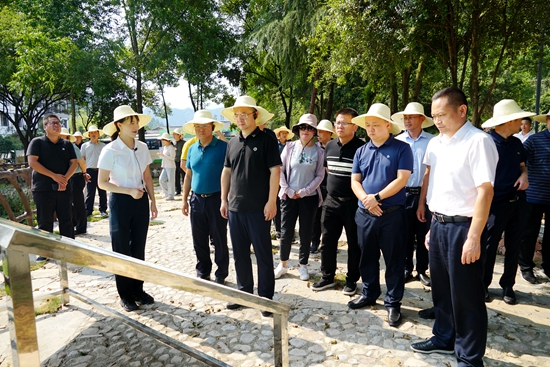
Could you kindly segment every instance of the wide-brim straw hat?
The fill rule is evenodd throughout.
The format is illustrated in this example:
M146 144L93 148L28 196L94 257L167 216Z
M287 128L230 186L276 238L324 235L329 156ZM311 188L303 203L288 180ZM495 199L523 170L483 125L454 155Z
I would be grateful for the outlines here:
M76 131L73 135L75 138L78 137L83 137L83 135L80 131Z
M299 134L299 129L300 125L308 125L314 127L316 130L318 121L316 116L314 114L306 113L308 114L304 114L300 117L299 122L292 127L292 132L296 134ZM315 133L316 135L316 131L315 129Z
M214 123L214 127L213 131L217 131L222 129L225 126L220 122L214 119L211 112L207 110L199 110L194 113L193 119L187 122L182 128L185 133L196 135L194 124L203 124Z
M404 115L421 115L425 117L425 119L420 127L425 128L434 125L433 119L425 115L423 105L417 102L410 102L406 107L404 111L399 112L392 115L391 118L401 129L401 130L405 130L404 119Z
M271 119L274 115L262 107L258 106L254 98L246 95L237 98L234 105L232 107L224 108L220 113L225 117L231 122L236 123L234 115L234 107L248 107L256 109L258 111L258 115L256 119L256 125L261 125L265 123Z
M318 123L317 128L318 132L320 130L330 132L332 133L331 137L334 138L337 136L334 131L334 127L331 121L324 119Z
M116 132L116 128L115 123L116 122L130 116L139 116L139 128L143 128L145 126L151 121L152 117L151 115L143 114L136 113L130 106L126 105L121 105L115 109L113 113L114 117L113 121L103 127L103 131L106 135L111 136Z
M63 127L59 135L68 137L68 140L72 143L76 141L76 138L70 134L69 130L67 128Z
M177 128L171 133L173 134L177 134L183 136L185 135L185 133L181 128Z
M504 99L495 104L493 111L493 117L486 121L482 124L482 128L489 128L504 124L507 122L526 117L530 117L535 115L535 113L523 111L515 101L511 99Z
M278 128L277 128L273 130L277 137L278 138L279 133L284 131L288 133L287 138L287 140L291 140L294 136L295 134L289 129L285 126L283 126Z
M164 140L171 141L171 139L170 134L169 134L166 132L161 135L162 136L157 137L157 140Z
M549 112L547 114L537 115L532 118L537 121L542 123L546 123L547 122L546 119L550 114L550 109Z
M89 133L92 132L98 132L100 137L102 134L103 136L103 132L100 128L99 130L96 125L90 125L90 126L86 132L83 135L84 138L89 138Z
M391 120L391 115L389 107L384 104L380 103L376 103L371 105L367 113L357 116L352 119L352 123L353 123L365 129L366 118L373 118L381 120L390 123L390 134L396 135L400 133L401 129L395 122Z

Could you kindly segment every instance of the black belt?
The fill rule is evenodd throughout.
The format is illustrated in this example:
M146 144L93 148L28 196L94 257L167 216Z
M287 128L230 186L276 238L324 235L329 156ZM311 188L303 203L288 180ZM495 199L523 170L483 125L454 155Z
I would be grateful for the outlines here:
M433 216L438 222L443 223L453 223L466 222L470 222L472 218L471 217L461 216L448 216L438 213L433 212L435 213L432 213Z
M519 200L521 198L517 195L513 196L515 197L509 199L509 202L515 202Z
M413 195L419 195L421 191L421 187L406 187L406 193Z
M382 215L387 214L394 212L402 207L403 206L397 205L393 206L392 206L382 211ZM363 208L358 208L361 209L364 213L375 216L375 214L374 214L368 210Z
M206 194L201 194L195 193L195 195L200 196L202 198L206 198L221 194L221 192L214 192L216 193Z
M87 172L89 170L98 170L98 168L87 168Z
M355 196L351 197L342 197L332 196L331 194L331 197L341 202L346 202L352 200L357 200Z

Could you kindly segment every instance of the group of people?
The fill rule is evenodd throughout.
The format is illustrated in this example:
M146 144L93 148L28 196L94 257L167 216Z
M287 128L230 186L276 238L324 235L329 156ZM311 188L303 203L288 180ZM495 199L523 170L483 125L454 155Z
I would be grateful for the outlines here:
M215 282L224 285L229 272L228 223L238 289L253 294L254 282L250 245L256 258L258 296L273 299L275 280L290 271L290 253L297 220L299 224L299 279L309 280L309 253L321 251L321 279L310 286L315 292L335 287L338 241L345 228L348 248L348 259L344 295L355 296L361 279L361 294L347 303L352 310L375 304L381 293L379 262L381 252L385 262L386 293L384 299L390 327L402 323L401 306L405 283L415 278L433 290L434 337L410 346L419 353L455 353L459 366L481 366L486 344L487 326L486 307L498 245L504 232L506 250L504 272L500 280L503 300L510 305L518 302L513 290L518 263L524 280L535 284L533 255L543 213L547 215L550 202L550 130L531 135L526 127L534 113L524 111L511 99L495 104L493 117L481 126L490 130L489 135L467 121L468 103L462 90L450 86L433 95L430 119L419 102L409 103L404 110L392 115L388 106L375 102L364 115L347 106L337 111L334 125L326 119L318 123L315 114L303 114L291 130L284 127L275 130L278 141L264 125L274 116L248 96L238 97L233 106L223 109L221 114L240 128L239 134L228 142L219 134L223 125L206 110L197 111L181 130L196 136L178 150L169 147L158 154L174 161L174 172L179 158L183 176L182 213L190 216L197 277L210 281L213 266L209 247L214 246ZM102 130L114 140L102 150L97 163L99 187L110 192L110 226L113 250L143 260L149 217L156 218L157 212L149 165L152 161L145 144L134 139L138 130L150 121L150 116L135 113L128 105L116 108L114 120ZM43 205L55 195L67 195L69 180L79 165L77 154L68 141L58 141L59 119L48 115L44 120L46 137L36 138L29 147L29 162L33 170L33 193L37 206L48 207L48 213L39 210L39 226L50 231L56 205ZM115 276L122 307L129 312L155 300L143 290L143 282ZM280 263L274 268L270 234L271 222L280 213ZM550 276L550 246L546 227L542 247L543 271ZM364 128L370 140L366 143L355 135L358 127ZM435 124L440 133L436 137L422 129ZM550 114L534 116L537 121L550 123ZM242 305L229 303L227 309L240 309ZM413 272L416 249L416 278Z

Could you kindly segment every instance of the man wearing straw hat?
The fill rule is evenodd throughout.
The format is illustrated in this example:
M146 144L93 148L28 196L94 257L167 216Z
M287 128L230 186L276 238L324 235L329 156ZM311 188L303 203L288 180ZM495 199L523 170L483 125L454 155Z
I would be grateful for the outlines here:
M538 283L533 271L535 265L533 260L534 253L543 215L546 219L550 218L550 111L546 114L538 115L533 118L540 123L546 123L547 129L528 138L524 144L527 154L527 163L529 186L526 190L527 201L530 206L530 213L522 240L519 261L519 265L523 279L530 283L534 284ZM542 245L542 268L546 276L550 278L550 225L546 224L544 231Z
M181 195L181 188L182 188L181 184L185 179L185 172L181 166L181 159L182 151L185 141L183 138L185 134L181 128L176 128L172 133L175 143L176 152L175 161L176 168L175 175L175 196Z
M220 213L221 199L221 188L220 179L224 164L227 143L214 137L213 132L222 128L223 124L213 119L210 111L200 110L194 113L194 118L183 126L183 131L189 134L193 133L199 138L199 142L190 147L187 158L187 168L183 188L183 202L182 211L185 216L190 215L193 244L197 258L196 271L199 278L210 280L210 275L212 268L212 262L210 258L210 237L215 251L215 261L217 268L215 275L215 282L223 285L228 274L229 262L229 255L227 243L227 219L223 218ZM188 203L188 198L191 188L193 192Z
M82 145L81 151L82 155L86 162L87 169L86 173L90 176L90 180L86 183L86 215L91 217L94 207L95 195L97 190L99 197L99 211L102 216L107 216L107 196L106 191L102 189L97 185L98 175L98 161L101 151L105 147L105 143L99 141L99 137L103 134L102 130L97 128L98 127L92 124L84 134L83 133L84 138L89 138L90 140Z
M396 139L408 143L413 153L414 161L414 166L413 171L407 183L406 190L407 203L406 204L407 228L408 233L406 241L405 276L405 283L413 279L412 273L414 268L413 259L414 252L416 247L416 265L417 277L422 284L429 287L432 283L426 273L429 262L427 249L424 245L425 240L425 236L428 230L429 219L425 222L420 222L417 218L416 213L418 206L422 182L426 167L422 162L428 143L434 136L422 129L433 125L433 120L424 114L424 108L422 104L415 102L411 102L406 106L405 110L392 115L392 120L405 132L397 136Z
M237 97L234 106L223 109L221 113L230 121L237 124L241 131L239 135L229 141L221 178L221 213L224 218L228 218L236 272L238 289L252 294L254 284L250 254L250 244L252 243L257 262L258 276L258 295L269 299L273 298L275 281L273 267L273 259L270 234L270 222L277 212L276 199L279 186L281 158L279 154L276 140L260 130L259 126L273 117L271 113L256 104L256 100L248 96ZM231 303L226 306L230 309L238 309L240 305ZM270 312L262 311L262 316L271 316Z
M411 348L418 353L455 353L459 367L470 366L482 366L487 337L487 312L484 299L485 295L483 276L486 236L485 227L493 195L493 187L498 156L497 150L490 136L472 125L467 119L467 102L465 94L455 86L438 91L432 98L432 114L434 122L441 134L429 142L424 158L426 168L417 215L421 221L426 220L424 211L426 199L433 218L426 240L429 251L432 294L435 312L434 335L428 340L412 344Z
M74 144L80 149L83 143L82 144L83 137L82 133L80 131L76 131L72 136L75 138L75 142Z
M364 128L371 141L357 150L353 163L351 185L355 195L359 200L355 220L357 225L358 239L361 254L359 267L363 284L361 296L349 302L348 307L356 309L375 304L381 292L379 277L379 259L381 251L386 265L385 276L387 289L384 304L388 312L388 324L396 328L401 322L400 306L404 291L404 274L406 227L406 215L405 211L406 197L405 187L413 168L413 159L412 152L408 144L393 138L401 129L391 121L389 107L380 103L375 103L369 108L368 112L353 119L354 123Z
M525 190L528 186L528 177L526 165L526 153L520 140L513 136L514 132L518 130L523 118L533 116L534 113L523 111L514 100L506 99L495 104L494 108L493 117L482 124L482 129L493 128L490 134L498 150L499 158L496 170L494 189L494 194L487 223L487 231L488 235L486 247L487 251L484 270L484 280L486 301L490 301L489 288L492 281L497 249L503 233L505 234L504 239L505 251L504 270L499 282L503 290L502 295L504 302L508 304L516 304L516 297L513 289L517 272L520 244L527 217L526 213L528 206L526 202Z

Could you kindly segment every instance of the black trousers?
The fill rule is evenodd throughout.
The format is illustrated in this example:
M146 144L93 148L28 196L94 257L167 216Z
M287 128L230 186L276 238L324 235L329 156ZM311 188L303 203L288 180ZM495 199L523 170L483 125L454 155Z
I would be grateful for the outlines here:
M480 260L470 264L462 264L461 259L463 247L470 227L470 222L452 223L442 223L433 220L431 224L429 258L430 256L431 286L436 318L433 329L432 343L438 347L448 349L454 348L459 367L470 366L483 366L483 357L486 347L488 318L484 299L485 295L485 288L483 282L483 271L486 247L482 245ZM485 230L480 238L481 244L485 244L487 240L487 235Z
M525 227L525 231L521 241L519 260L519 266L521 271L532 271L535 266L533 260L536 244L540 229L543 214L547 220L550 218L550 205L528 203L528 209L526 210L528 219ZM546 224L544 230L542 248L542 268L547 275L550 275L550 225Z
M358 207L355 217L357 227L359 246L361 250L360 263L359 267L363 284L362 295L376 300L381 295L380 280L380 268L379 264L380 252L383 254L386 267L385 276L387 290L384 302L385 308L392 308L400 310L401 302L404 292L404 274L403 270L405 259L404 248L405 250L406 221L405 208L403 207L397 210L379 217L367 213L362 209Z
M274 218L273 217L273 222L275 227L276 233L279 238L281 237L281 215L282 217L281 210L281 202L278 196L277 198L277 204L276 202L277 208L277 212Z
M149 224L149 201L147 195L143 195L140 199L134 199L130 195L111 193L109 200L110 217L109 215L110 232L113 251L122 254L136 258L141 260L145 260L145 248ZM118 275L115 275L116 286L119 296L123 299L132 299L133 296L140 296L143 291L143 281L130 278Z
M181 194L181 183L184 181L185 177L185 172L180 166L181 161L175 161L176 166L175 177L175 191L176 195Z
M76 228L76 232L81 233L85 233L87 230L87 218L85 206L84 189L86 183L84 179L84 175L81 173L77 173L72 176L71 180L73 187L73 224Z
M330 280L334 280L337 264L337 254L338 240L342 233L343 228L345 227L348 245L347 282L354 283L358 281L360 276L359 269L359 264L361 253L358 243L357 234L357 226L355 220L355 214L358 208L357 199L354 198L350 200L342 202L328 195L323 204L322 219L323 228L321 254L321 269L323 279Z
M217 268L215 275L217 278L224 279L228 276L229 256L227 241L227 219L223 218L220 213L221 199L220 193L209 197L204 198L193 193L190 202L190 212L191 228L193 239L193 244L197 258L196 271L198 277L203 278L209 277L212 269L212 262L210 256L210 238L215 250L215 261Z
M297 219L299 219L299 235L300 239L299 256L299 263L303 265L308 265L314 215L319 203L318 194L298 199L291 199L281 200L281 209L282 215L281 228L280 257L281 261L286 261L289 259L293 237Z
M33 191L33 199L35 203L37 211L37 216L38 228L49 232L53 232L54 218L54 214L57 216L60 234L65 237L74 238L74 229L72 221L72 195L71 184L69 184L66 191Z
M106 212L107 208L107 196L106 191L102 189L97 185L98 179L98 169L94 169L88 168L87 172L90 176L90 182L86 183L87 192L86 195L86 205L85 203L86 211L86 215L88 216L92 215L93 210L94 206L95 197L96 189L99 196L99 212Z
M492 281L498 245L504 232L505 255L504 270L499 282L501 288L514 286L517 272L520 247L524 229L527 221L527 216L525 215L528 205L524 200L520 199L514 202L508 202L496 208L492 209L488 217L487 226L488 239L486 244L487 249L484 273L484 281L485 289L488 289Z
M311 245L314 247L318 248L321 243L322 225L321 216L322 218L322 207L317 207L313 223L313 227ZM327 198L327 193L326 186L320 186L323 201Z
M411 273L414 268L413 260L415 248L416 250L416 270L418 274L423 274L427 271L429 263L429 258L428 251L425 246L425 240L426 234L429 229L429 225L431 218L431 214L426 207L426 222L420 222L416 215L420 195L416 194L407 194L406 201L407 236L406 241L405 271Z
M253 293L254 279L253 280L250 245L252 244L257 263L258 279L258 295L269 299L273 298L275 283L273 264L273 259L270 234L270 221L266 221L263 212L254 213L229 211L229 225L237 278L237 283L238 289L248 293Z

